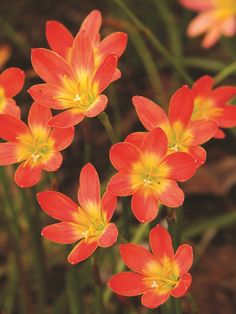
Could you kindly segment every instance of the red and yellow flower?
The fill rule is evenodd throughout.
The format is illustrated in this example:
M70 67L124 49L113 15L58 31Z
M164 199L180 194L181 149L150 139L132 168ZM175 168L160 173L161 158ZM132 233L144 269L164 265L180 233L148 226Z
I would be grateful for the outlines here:
M126 34L122 33L114 33L108 36L100 42L99 30L101 23L101 16L99 11L92 11L83 23L80 30L74 38L66 28L61 24L54 21L48 23L47 30L47 37L50 46L54 51L46 49L40 48L32 50L32 64L36 73L47 83L32 86L28 91L34 100L47 107L64 111L51 119L48 123L54 127L68 127L76 125L85 117L95 117L105 109L108 101L107 97L102 93L112 81L120 76L117 66L118 57L122 54L126 46L127 40Z
M191 10L199 12L199 15L190 23L188 27L187 32L190 37L194 37L206 33L202 45L205 48L209 48L215 44L219 40L222 35L229 37L234 36L236 32L236 0L179 0L182 5Z
M206 156L206 152L200 145L212 138L215 134L217 129L217 125L215 121L211 120L211 117L197 121L193 121L193 114L195 111L193 92L186 85L177 90L170 100L169 109L169 118L162 108L147 98L140 96L133 97L133 103L140 120L146 129L150 131L159 126L166 134L168 138L168 153L177 152L187 152L193 157L197 167L198 166L205 162ZM142 138L145 138L145 133L136 133L127 138L126 141L137 143L137 141L142 142Z
M100 200L100 184L97 172L93 166L89 163L82 168L80 176L80 183L78 191L78 201L80 205L78 205L68 197L61 193L53 191L47 191L38 193L38 201L43 210L52 217L61 221L46 227L42 230L42 235L46 238L54 242L64 244L71 244L79 241L69 255L68 260L71 264L75 264L84 260L90 256L95 251L98 246L103 247L108 247L113 245L116 241L118 235L118 231L115 225L110 222L117 204L117 199L110 192L106 191Z
M94 53L95 63L95 67L99 67L99 66L109 54L114 54L120 57L123 53L126 47L127 43L127 34L123 32L115 32L109 35L102 40L100 40L100 33L99 33L102 22L102 17L100 11L96 10L92 10L87 16L82 23L79 32L85 29L92 43ZM66 27L62 24L56 21L48 21L46 27L46 37L50 48L58 54L65 59L70 62L71 58L71 53L73 45L74 37ZM120 71L116 69L113 80L118 79L121 75Z
M214 80L211 76L205 75L197 80L193 85L192 89L194 97L194 108L191 120L195 121L204 120L208 120L210 119L216 121L218 127L217 131L215 135L216 138L223 138L225 135L221 128L228 128L236 126L236 106L229 104L229 101L236 96L236 87L232 86L221 86L214 89L213 90Z
M153 220L158 214L158 202L170 207L179 207L183 202L184 198L184 194L175 181L185 181L194 175L196 168L193 158L188 154L184 152L177 152L167 155L168 147L167 137L162 129L156 128L149 132L142 142L140 148L129 142L123 142L117 143L111 147L110 154L110 159L112 164L119 172L112 177L108 184L107 189L115 195L122 196L127 196L132 195L131 208L136 218L141 222L145 222Z
M12 97L19 93L22 88L23 88L25 77L24 71L18 68L13 67L7 69L3 72L0 75L0 114L7 114L20 118L20 109L16 104L15 100Z
M29 187L35 185L40 179L42 170L51 171L56 171L60 166L62 162L62 156L60 152L70 145L73 139L74 133L74 129L73 127L65 129L53 129L48 126L48 121L51 117L51 111L47 108L34 102L30 109L28 117L28 126L23 122L15 117L5 114L0 114L0 137L8 142L4 143L0 143L0 166L8 165L16 163L21 163L21 164L16 171L14 177L15 183L21 187Z
M143 247L136 244L120 244L120 253L124 262L132 272L122 272L111 277L107 285L116 293L123 296L131 296L142 295L141 301L143 305L149 308L155 308L166 302L169 297L172 296L177 298L183 296L187 293L192 281L191 274L188 273L193 261L192 247L186 244L179 246L175 254L174 253L171 238L169 234L164 228L158 225L150 231L149 240L151 249L153 254Z

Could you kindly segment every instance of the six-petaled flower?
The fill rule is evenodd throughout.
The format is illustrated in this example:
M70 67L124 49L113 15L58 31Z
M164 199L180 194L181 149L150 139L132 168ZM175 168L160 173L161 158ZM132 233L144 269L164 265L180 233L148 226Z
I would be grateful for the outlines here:
M92 10L84 20L81 25L79 32L85 29L91 41L94 52L94 59L95 67L99 67L100 65L109 54L114 54L120 57L123 53L126 47L127 43L127 34L123 32L115 32L100 40L100 35L99 31L102 23L102 17L100 11L96 10ZM49 45L51 49L57 53L66 60L70 62L71 58L71 53L73 45L74 37L66 27L62 24L56 21L47 21L46 30L46 37ZM119 69L116 69L114 75L113 80L118 79L121 75Z
M100 184L97 172L93 166L89 163L82 168L80 176L80 183L78 191L78 196L79 206L67 196L59 192L51 191L40 192L38 195L38 200L41 207L47 214L61 221L55 224L49 225L42 230L42 235L46 238L57 243L68 244L79 242L74 248L68 256L68 260L71 264L75 264L84 260L90 256L95 251L98 246L103 247L110 247L117 241L118 231L114 223L109 223L116 207L117 199L110 192L106 191L100 200Z
M170 100L169 111L169 119L161 107L145 97L137 96L133 97L133 103L139 118L143 125L150 131L157 127L163 128L168 138L168 151L169 153L177 151L180 152L187 152L193 157L197 166L199 166L205 162L206 156L206 151L199 145L204 143L210 139L215 135L217 128L217 124L210 115L207 119L201 119L198 121L193 121L193 115L197 109L194 102L193 92L186 86L184 86L177 90ZM145 133L137 133L128 137L126 141L137 143L138 138L140 138L140 142L146 135ZM203 114L207 110L204 106L204 102L200 112Z
M188 273L193 261L192 246L185 244L179 246L175 254L173 248L171 238L169 234L164 228L158 225L150 231L149 240L152 253L142 246L135 244L120 244L120 253L123 260L127 267L131 269L132 272L123 272L112 276L108 282L108 286L116 293L125 296L133 296L142 295L141 301L144 306L151 308L156 308L165 302L170 296L177 297L177 298L185 295L190 287L192 279L190 273Z
M57 171L62 162L62 156L59 151L63 150L71 144L74 134L74 129L73 127L65 129L56 129L48 126L48 121L51 117L51 110L36 103L31 106L28 118L28 126L23 122L15 117L5 114L0 114L0 137L8 142L4 143L0 143L0 165L8 165L16 163L22 163L17 169L14 177L16 184L23 188L35 185L40 179L42 170L51 171Z
M167 155L168 147L167 137L162 129L156 128L149 132L143 141L140 147L128 142L122 142L112 145L110 152L110 159L112 164L119 172L112 177L108 184L107 189L112 193L118 196L125 196L132 195L131 207L134 214L140 222L145 222L153 220L156 216L158 212L158 204L159 202L167 206L174 207L180 206L183 202L184 198L184 194L175 181L185 181L194 175L196 168L193 158L188 154L184 152L177 152Z
M206 33L202 45L204 48L208 48L212 46L220 39L221 35L227 36L229 37L235 35L236 31L236 0L179 0L182 5L192 10L199 12L199 15L190 23L188 27L187 32L190 37L194 37Z

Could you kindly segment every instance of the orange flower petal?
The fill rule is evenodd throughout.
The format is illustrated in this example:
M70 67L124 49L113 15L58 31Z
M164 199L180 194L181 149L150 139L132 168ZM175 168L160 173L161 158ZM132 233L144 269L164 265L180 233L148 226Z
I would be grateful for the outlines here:
M141 299L142 305L149 308L156 308L166 302L169 297L169 293L167 294L159 294L153 289L154 290L149 290L146 292L144 294Z
M141 275L136 273L130 272L122 272L111 277L108 282L108 286L116 293L123 296L134 296L139 295L145 292L146 288L147 288L144 282L144 277Z
M0 164L1 166L13 164L19 162L17 152L17 147L18 147L16 143L13 143L9 142L7 143L0 143Z
M62 24L56 21L52 20L51 21L47 21L46 26L46 37L50 48L60 55L62 57L66 59L68 55L69 48L71 48L73 44L73 37L69 30Z
M14 175L14 179L16 184L22 188L25 188L30 187L38 183L40 179L41 175L41 168L37 167L32 168L29 166L28 165L24 166L24 164L21 164L17 169Z
M100 200L100 184L98 175L96 170L92 164L91 163L87 163L82 169L80 175L80 180L78 192L77 194L79 203L80 204L82 208L86 208L89 203L95 204L99 204Z
M192 281L192 277L190 273L187 273L179 279L179 282L177 286L171 291L171 295L176 298L184 296L188 291Z
M110 150L110 159L113 166L118 170L129 170L129 169L134 162L138 160L140 153L138 148L132 144L125 142L120 142L122 143L117 143L112 146Z
M150 246L154 255L155 255L158 259L162 264L163 258L167 257L171 259L172 260L174 256L174 253L172 244L172 240L170 235L166 229L160 225L155 226L157 227L152 228L149 234L149 238Z
M45 163L44 163L41 165L42 169L50 172L51 171L57 171L60 167L62 163L63 159L62 154L58 152L54 152L51 158Z
M36 127L41 127L49 132L50 132L51 128L48 125L49 120L52 116L51 111L50 109L43 106L39 104L34 102L31 106L30 109L28 116L28 124L30 129L32 130Z
M106 57L97 70L94 77L93 82L94 84L98 84L98 92L99 94L105 90L112 80L117 66L117 56L113 54L111 54Z
M196 146L204 143L213 138L217 130L217 126L218 127L216 122L212 120L195 120L197 121L193 121L189 124L189 128L190 128L193 135L193 137L191 143L192 145L196 145Z
M234 97L236 96L236 87L232 86L221 86L212 91L212 95L211 93L212 98L216 101L217 105L224 105L228 102Z
M120 247L120 253L124 262L128 268L129 268L133 271L141 274L145 274L148 265L152 264L157 262L154 256L146 249L143 246L135 244L129 243L127 244L121 244Z
M21 69L13 67L6 69L5 71L1 73L0 78L0 86L3 87L4 91L6 97L13 97L20 92L23 87L25 79L25 76L24 71L21 70Z
M177 152L169 155L165 158L161 165L165 165L169 168L169 172L167 178L173 180L183 182L189 179L195 174L196 170L196 166L193 159L188 153L182 152Z
M198 11L204 11L213 8L213 1L199 0L179 0L180 3L187 8Z
M46 214L54 218L60 220L64 221L62 220L73 222L75 219L75 215L73 214L77 213L78 209L78 205L65 195L59 192L53 191L46 191L44 192L39 192L37 195L37 199L39 203L40 206Z
M141 152L144 153L149 153L155 155L156 155L157 159L160 160L166 155L168 147L168 143L166 134L165 133L162 129L158 128L156 128L149 132L145 138L141 146Z
M193 85L192 90L195 97L200 96L204 96L210 93L210 92L212 88L214 83L214 79L210 76L206 75L204 75L196 81L195 82Z
M144 139L145 139L147 134L149 133L146 132L135 132L130 134L125 138L125 142L131 143L132 144L138 147L139 148L140 148L142 144Z
M180 276L182 276L186 274L192 265L193 261L193 253L192 248L190 245L184 244L182 245L180 245L177 250L175 255L174 260L178 265L180 273Z
M162 203L164 205L171 207L178 207L182 205L184 200L184 194L182 190L181 190L176 182L171 180L166 180L166 189L161 192L159 197L160 199L160 203Z
M68 63L61 57L56 53L53 51L43 48L34 48L36 49L32 49L31 56L31 60L33 67L36 72L45 82L57 84L61 85L61 79L65 76L71 77L73 74L72 70Z
M97 246L98 246L97 241L93 241L87 242L89 241L82 240L77 244L71 252L68 257L68 262L72 264L76 264L86 259L90 256L91 256L94 251L96 250Z
M140 96L134 96L132 99L133 104L135 107L138 116L140 120L146 129L150 131L151 130L155 128L160 126L160 125L168 123L168 119L167 116L161 107L157 105L153 102L147 98Z
M107 105L108 100L107 96L103 95L99 95L94 102L85 112L85 116L90 117L94 117L98 115L103 111L104 111Z
M97 241L99 246L104 248L112 246L117 240L118 234L118 230L115 224L111 223L109 223L104 230L98 239L98 241Z
M99 54L101 54L101 56L105 56L110 54L114 54L118 56L119 57L122 55L126 47L127 43L127 34L123 32L114 32L103 39L100 43L98 47Z
M113 215L117 205L117 197L112 194L108 191L105 191L105 192L102 197L101 202L102 211L103 217L106 222L109 222L111 219Z
M35 101L41 104L46 107L54 109L64 109L65 107L62 100L57 98L58 89L58 85L46 83L47 84L38 84L31 87L28 91L28 92Z
M69 146L72 142L74 137L74 127L69 127L71 128L57 128L53 129L50 135L50 139L51 137L54 141L54 148L59 151L63 150Z
M133 194L131 202L131 208L136 218L142 223L148 222L154 220L156 217L158 213L158 200L157 196L153 194L147 194L146 196L143 190L138 190Z
M17 142L18 140L19 135L24 134L29 132L29 130L25 123L18 119L12 116L4 114L0 114L0 122L1 120L0 127L0 138L1 138L7 141Z
M203 147L199 146L193 146L195 147L190 147L189 149L189 153L193 158L197 168L202 165L206 161L206 157L207 155L206 151Z
M50 119L48 124L52 127L63 128L68 128L72 127L76 125L84 119L85 115L77 110L78 109L68 109L70 110L63 111L63 112L58 114Z
M42 230L41 235L45 237L47 239L56 243L65 244L71 244L83 238L83 236L77 229L77 225L71 222L59 222L61 223L57 223L47 226Z
M193 110L194 103L193 100L193 94L191 90L188 86L183 86L175 92L173 96L171 98L169 108L169 116L170 124L172 124L178 121L185 127L188 123L191 117Z
M89 36L91 41L94 42L97 38L102 22L102 17L100 11L96 10L92 10L84 20L81 25L80 30L86 30Z
M73 45L71 52L71 63L77 75L78 79L86 73L92 73L94 66L94 57L92 43L87 32L85 30L81 30L76 36L74 40Z
M129 173L123 172L118 172L120 173L116 173L110 180L107 186L107 188L112 194L120 196L128 196L133 194L135 190L134 189L131 183L131 178Z
M21 115L20 108L16 105L15 100L14 100L11 98L6 98L6 100L5 98L6 104L2 112L2 114L7 114L15 117L19 120Z

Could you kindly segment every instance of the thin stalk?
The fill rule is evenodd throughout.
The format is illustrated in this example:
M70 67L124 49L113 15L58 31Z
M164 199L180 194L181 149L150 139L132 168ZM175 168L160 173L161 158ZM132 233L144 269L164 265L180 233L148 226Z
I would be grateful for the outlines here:
M83 311L82 304L80 288L80 282L78 277L77 272L76 266L72 266L67 270L66 277L66 292L68 300L70 314L80 314L84 313Z
M109 97L112 101L111 102L112 108L112 112L114 124L115 133L117 134L118 140L120 140L121 136L121 132L120 128L121 122L121 114L119 106L119 103L117 97L116 88L113 86L115 85L110 85L108 89Z
M208 71L212 71L216 72L221 71L225 68L225 64L217 60L207 58L195 57L184 57L182 61L182 65L185 67L195 68L200 69L198 68Z
M106 130L106 131L111 142L113 144L117 142L117 137L110 122L108 115L104 112L102 112L102 113L98 115L98 117L101 122Z
M167 34L167 38L169 39L170 47L172 52L178 60L181 58L182 52L182 46L181 44L179 30L175 22L175 20L168 6L167 1L153 0L153 2L157 9L160 17L164 21Z
M230 213L219 215L216 217L210 219L206 219L203 221L193 224L189 227L183 230L182 234L182 238L183 240L195 237L196 236L200 235L205 231L211 228L215 228L222 229L235 223L236 221L236 212L230 212Z
M17 274L21 283L22 288L19 292L20 296L20 310L22 314L28 313L32 310L32 306L30 300L30 290L28 285L27 280L26 274L23 262L22 263L21 245L20 241L21 237L20 230L18 222L19 220L18 214L15 208L9 186L5 171L5 168L0 167L1 189L2 187L1 194L1 208L2 218L7 229L8 234L10 242L13 248L13 251L17 268Z
M193 82L192 78L189 75L179 64L176 60L168 51L157 38L150 29L145 26L133 13L125 3L121 0L113 0L130 19L137 28L139 31L143 32L150 41L155 49L175 68L181 78L182 77L188 84L192 84Z
M46 274L44 254L42 244L40 231L38 226L36 217L37 213L37 209L35 206L35 201L31 195L32 191L26 191L19 189L22 199L22 204L23 204L22 208L25 216L28 223L29 230L31 235L33 259L34 263L35 271L35 275L38 287L38 312L42 314L45 309L46 297ZM30 207L31 204L32 210ZM33 213L32 211L33 208Z
M97 314L104 314L105 312L104 302L102 292L102 282L98 265L97 266L97 261L95 256L93 256L91 260L92 260L92 266L94 281L95 296L94 309L96 313Z
M129 31L130 37L130 38L138 53L146 71L148 76L148 78L154 92L156 100L167 103L166 102L166 96L165 94L163 85L155 63L148 49L147 48L145 43L142 37L130 23L128 25L127 31Z
M221 81L225 79L232 74L236 72L236 61L233 62L227 66L220 72L214 77L215 83L216 84L220 83Z

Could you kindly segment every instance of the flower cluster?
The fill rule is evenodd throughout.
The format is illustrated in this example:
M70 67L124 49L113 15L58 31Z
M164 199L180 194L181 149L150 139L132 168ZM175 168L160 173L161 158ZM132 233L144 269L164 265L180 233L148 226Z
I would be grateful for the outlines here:
M100 182L97 172L92 164L88 163L81 169L78 192L78 204L62 193L55 191L44 191L37 194L38 202L45 213L60 222L45 226L41 234L50 241L63 244L77 243L68 256L68 260L72 265L84 261L99 247L111 247L118 239L118 230L115 224L110 222L117 205L117 196L131 196L131 209L137 220L143 224L152 221L157 217L160 204L172 208L180 207L184 201L184 193L178 183L188 181L206 161L206 151L201 145L213 138L222 138L226 135L222 129L236 126L236 107L229 103L236 94L236 86L224 86L213 88L215 82L212 77L205 75L197 80L192 87L183 86L176 91L170 100L168 114L157 104L144 96L134 96L132 100L134 108L145 130L129 134L123 142L115 143L110 150L110 162L118 172L110 178L103 196L100 198ZM17 68L9 68L0 75L0 138L6 142L0 142L0 166L20 163L13 177L17 185L23 188L30 187L39 182L42 171L57 171L61 165L63 160L61 152L73 142L75 126L86 117L94 117L103 112L109 100L103 92L114 81L121 77L121 72L118 68L118 61L126 48L127 36L124 32L115 32L101 40L100 31L102 20L100 12L95 9L85 18L75 38L65 26L56 21L48 21L46 28L46 38L51 49L33 48L31 58L33 67L37 75L45 82L31 87L28 92L34 100L28 115L28 125L20 119L20 109L12 98L22 89L24 82L24 72ZM130 243L120 244L120 255L131 272L122 272L111 277L108 284L113 291L124 296L142 295L141 302L146 307L155 308L164 303L170 296L180 297L186 294L191 284L191 276L188 272L193 262L192 247L186 244L180 245L175 254L170 234L159 224L150 231L149 240L152 253L140 245ZM229 9L235 1L210 1L181 0L182 5L203 12L189 27L189 35L195 35L207 31L207 36L204 41L205 48L212 45L221 34L232 35L234 31L235 12L230 13ZM53 117L51 109L63 111ZM209 26L209 16L214 23Z

